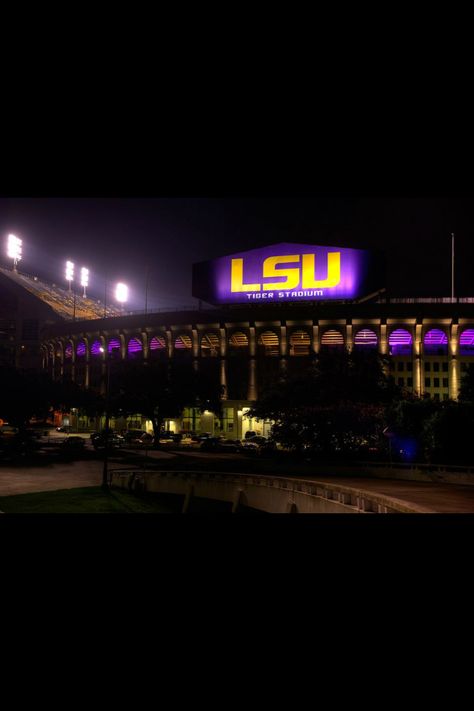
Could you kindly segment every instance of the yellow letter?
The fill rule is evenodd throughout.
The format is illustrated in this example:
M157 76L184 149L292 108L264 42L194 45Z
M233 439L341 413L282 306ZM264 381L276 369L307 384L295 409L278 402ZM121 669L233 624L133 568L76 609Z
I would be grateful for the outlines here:
M300 259L300 255L287 255L289 256L269 257L264 261L263 270L263 277L286 277L286 281L275 283L268 283L263 285L263 289L267 291L286 288L287 289L292 289L299 286L300 278L300 272L299 267L295 268L280 270L275 269L276 265L283 263L295 262L299 263Z
M326 280L315 280L315 254L305 254L302 258L302 269L303 273L302 284L303 289L323 288L322 287L328 288L333 287L338 285L341 277L340 260L341 252L328 253L328 271Z
M239 292L260 291L262 286L258 283L250 284L243 284L243 259L232 259L231 270L231 292Z

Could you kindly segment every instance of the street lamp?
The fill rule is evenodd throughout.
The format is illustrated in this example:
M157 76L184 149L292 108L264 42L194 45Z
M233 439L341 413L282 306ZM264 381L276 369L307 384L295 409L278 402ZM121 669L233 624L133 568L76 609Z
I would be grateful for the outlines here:
M21 260L22 256L22 240L18 238L12 234L8 234L7 251L7 256L13 260L13 271L17 273L17 263Z
M110 380L110 361L108 355L103 347L100 347L99 350L103 355L105 352L106 372L105 406L105 428L104 451L104 457L102 481L102 489L108 490L108 451L109 429L109 402Z

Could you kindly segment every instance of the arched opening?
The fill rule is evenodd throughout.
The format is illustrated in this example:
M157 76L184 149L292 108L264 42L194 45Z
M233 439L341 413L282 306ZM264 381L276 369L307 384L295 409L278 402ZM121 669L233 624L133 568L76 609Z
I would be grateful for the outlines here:
M278 357L280 353L280 347L278 335L272 331L264 331L259 335L258 342L258 346L259 354L268 357Z
M311 342L309 334L303 330L297 330L291 334L289 343L290 347L290 356L308 356L310 353Z
M219 348L220 344L218 334L211 332L202 335L201 342L201 357L218 357L219 353Z
M71 342L68 342L65 347L64 351L64 355L65 361L71 361L72 359L73 350L73 346Z
M143 348L142 344L140 340L136 338L131 338L128 343L127 349L128 357L131 358L137 358L143 356Z
M102 353L101 348L103 348L102 344L100 340L96 340L92 343L91 347L90 352L92 356L100 356Z
M230 335L229 340L229 346L231 352L240 352L249 346L249 342L247 334L241 331L236 331Z
M150 341L149 347L150 357L159 357L162 355L166 354L166 340L164 336L154 336Z
M344 348L344 338L341 332L337 330L333 329L329 329L323 333L321 340L321 347L338 348Z
M439 329L430 329L425 335L423 343L424 343L424 355L447 355L448 351L448 343L447 334L443 331Z
M84 358L86 355L86 344L84 340L82 340L78 342L76 349L76 356L79 358Z
M363 350L368 349L376 349L378 344L378 339L376 333L370 329L361 329L355 334L354 341L354 348Z
M406 356L412 354L412 343L413 341L411 333L405 329L396 329L390 333L389 340L389 351L392 356Z
M186 334L181 334L176 337L174 344L174 348L176 352L181 353L191 353L192 347L192 341L190 336Z
M462 332L460 336L459 347L459 354L462 356L474 356L474 329L466 329Z

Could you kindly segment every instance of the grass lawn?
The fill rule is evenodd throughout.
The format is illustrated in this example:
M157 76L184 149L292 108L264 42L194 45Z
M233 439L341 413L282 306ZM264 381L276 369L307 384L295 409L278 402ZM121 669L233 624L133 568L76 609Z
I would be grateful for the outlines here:
M152 495L136 496L122 490L113 489L105 492L99 487L84 488L25 494L5 497L0 497L0 511L7 513L59 513L63 514L76 513L121 513L180 513L182 502Z

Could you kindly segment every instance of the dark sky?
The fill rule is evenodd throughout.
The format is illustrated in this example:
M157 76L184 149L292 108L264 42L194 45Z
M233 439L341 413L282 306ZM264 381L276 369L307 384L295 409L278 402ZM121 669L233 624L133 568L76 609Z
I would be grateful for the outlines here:
M19 269L62 284L65 259L90 268L91 291L101 298L106 273L112 283L123 279L131 288L130 309L144 308L146 271L149 267L149 307L171 307L191 304L191 267L194 262L282 241L378 249L385 252L387 261L387 286L391 295L449 296L451 289L451 231L456 233L456 295L474 296L472 269L474 254L474 200L466 198L374 198L321 196L312 198L240 198L92 199L0 198L0 233L3 244L9 231L23 238L23 259ZM2 245L1 264L9 263Z

